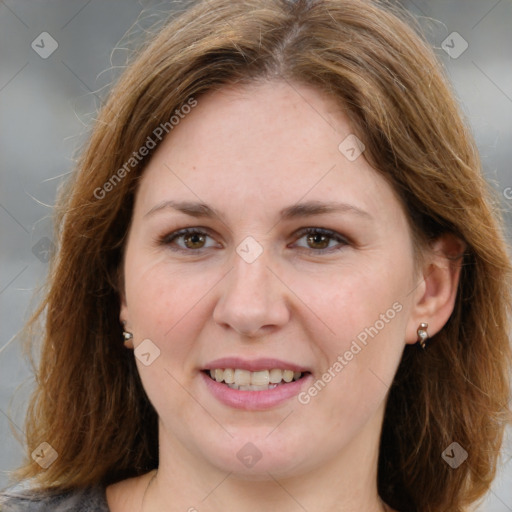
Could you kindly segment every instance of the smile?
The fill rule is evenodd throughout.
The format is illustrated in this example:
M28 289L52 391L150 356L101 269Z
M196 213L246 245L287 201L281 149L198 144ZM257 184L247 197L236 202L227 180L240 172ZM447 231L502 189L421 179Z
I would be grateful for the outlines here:
M216 368L206 371L212 380L226 385L232 389L242 391L263 391L270 390L287 383L301 379L307 372L294 371L290 369L282 369L276 368L269 370L253 371L229 368L225 369Z
M255 369L255 371L237 368L210 368L199 372L202 381L210 395L222 404L231 408L251 411L259 411L271 409L280 406L295 397L314 380L313 375L308 371L302 371L274 368L267 370Z

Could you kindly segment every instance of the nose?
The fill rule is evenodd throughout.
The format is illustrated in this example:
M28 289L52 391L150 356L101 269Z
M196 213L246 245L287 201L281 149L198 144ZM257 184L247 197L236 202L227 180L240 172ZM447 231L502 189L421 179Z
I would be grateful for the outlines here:
M288 322L290 317L289 304L289 291L278 276L279 272L276 265L271 265L264 253L251 263L247 262L235 253L234 262L234 267L222 282L221 295L214 309L213 318L216 323L227 329L231 328L246 338L251 338L263 336L277 330Z

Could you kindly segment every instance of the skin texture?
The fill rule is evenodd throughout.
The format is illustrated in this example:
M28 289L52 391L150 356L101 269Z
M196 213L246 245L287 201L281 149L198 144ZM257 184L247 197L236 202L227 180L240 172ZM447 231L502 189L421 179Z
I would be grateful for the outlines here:
M306 86L277 82L246 86L231 86L199 98L197 107L169 134L152 158L140 181L126 248L124 265L125 289L119 318L134 336L134 348L148 338L161 352L149 367L136 360L145 390L159 415L160 468L141 501L153 473L108 487L107 496L111 510L162 510L239 511L295 510L383 511L375 486L380 431L387 395L406 343L416 343L419 322L428 322L430 336L440 330L452 312L459 270L442 256L462 249L456 240L447 236L438 240L419 270L414 265L412 240L405 212L390 185L368 164L363 155L350 162L337 147L353 131L344 113L333 100ZM294 398L264 412L235 409L219 402L206 387L199 372L211 361L220 357L277 358L309 368L315 381L345 353L363 329L373 326L393 306L400 309L358 353L305 405ZM342 202L364 211L360 214L350 210L281 221L279 210L305 201ZM220 212L221 219L196 218L166 207L147 215L150 210L168 200L203 202ZM249 264L235 250L248 235L257 240L264 252ZM180 238L166 244L157 240L182 228L196 227L208 236L203 240ZM344 244L332 239L310 239L298 230L308 227L331 229L348 240ZM256 446L262 457L251 469L242 464L236 454L248 442Z

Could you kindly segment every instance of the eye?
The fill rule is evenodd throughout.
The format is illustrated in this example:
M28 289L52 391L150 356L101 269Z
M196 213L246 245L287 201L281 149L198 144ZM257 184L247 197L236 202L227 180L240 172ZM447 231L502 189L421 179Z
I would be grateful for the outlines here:
M159 244L169 246L172 250L188 252L197 252L203 249L209 248L213 246L205 246L206 239L211 238L209 234L196 228L185 228L166 235L157 240ZM179 247L173 247L173 243L175 246L177 240L182 240L184 245L177 244Z
M306 243L311 245L305 248L310 252L321 253L328 253L339 250L350 244L347 238L334 231L322 228L316 228L308 227L310 228L305 228L299 231L299 239L306 238ZM338 246L329 247L329 244L334 241L338 242Z
M322 228L316 228L311 227L304 228L297 233L299 239L305 238L309 247L294 244L308 252L323 254L339 250L350 244L349 240L340 234L334 231ZM185 228L161 237L157 241L159 245L169 246L171 250L185 252L200 252L204 249L215 247L215 244L207 246L206 242L208 238L213 238L206 232L199 228ZM331 242L338 242L337 246L332 247ZM179 240L182 244L178 243Z

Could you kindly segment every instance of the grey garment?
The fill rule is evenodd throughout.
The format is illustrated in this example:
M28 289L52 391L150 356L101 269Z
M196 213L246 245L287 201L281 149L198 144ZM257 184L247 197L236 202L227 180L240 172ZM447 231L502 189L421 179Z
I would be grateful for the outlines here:
M52 494L48 493L36 492L28 490L7 490L0 494L0 512L109 512L105 491L105 487L93 487L85 489L75 490Z

